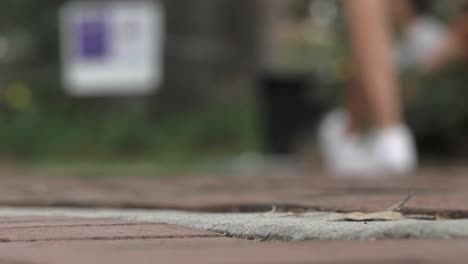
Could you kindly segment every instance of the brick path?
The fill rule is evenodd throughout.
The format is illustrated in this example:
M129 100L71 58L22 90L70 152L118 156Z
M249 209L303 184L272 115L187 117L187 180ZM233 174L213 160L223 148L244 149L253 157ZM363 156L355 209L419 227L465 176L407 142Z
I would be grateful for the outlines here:
M367 181L343 180L331 179L321 174L313 174L255 177L205 177L169 179L133 178L110 177L97 179L87 178L66 178L16 177L0 176L0 205L21 206L71 206L129 208L208 210L239 210L271 208L271 205L286 205L290 207L348 211L373 211L383 209L404 198L411 192L416 192L415 196L407 205L407 210L418 211L452 211L468 215L468 166L449 169L426 169L408 178Z
M101 220L42 218L0 218L0 260L1 264L84 263L206 263L342 263L402 263L466 263L468 241L317 241L293 243L248 241L222 237L218 234L161 224L150 224Z
M352 241L285 243L247 241L225 238L218 234L161 224L154 225L150 224L103 220L40 218L0 218L0 264L32 263L131 263L299 263L340 263L351 260L351 263L443 263L448 261L452 263L464 263L467 256L468 241Z
M292 243L247 241L224 237L219 234L164 224L152 224L124 221L96 219L47 218L6 218L0 216L0 264L85 263L296 263L435 263L465 263L468 256L468 240L430 241L318 241ZM14 177L0 176L0 205L37 206L64 205L81 206L164 208L202 210L264 209L273 204L296 207L351 211L383 209L400 200L413 191L417 193L407 206L408 211L448 211L457 216L468 216L468 169L455 168L450 170L427 169L410 178L393 180L363 181L337 180L314 174L289 176L221 178L213 177L166 179L134 178L130 181L124 178L87 179L69 178Z

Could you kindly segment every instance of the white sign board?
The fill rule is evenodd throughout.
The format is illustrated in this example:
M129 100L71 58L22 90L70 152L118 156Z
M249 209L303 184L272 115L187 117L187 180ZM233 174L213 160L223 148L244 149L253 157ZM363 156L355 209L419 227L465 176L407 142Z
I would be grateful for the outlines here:
M64 85L70 94L79 96L147 95L155 91L162 81L163 55L164 19L163 8L155 1L131 1L73 1L65 5L61 11L61 26L62 68Z

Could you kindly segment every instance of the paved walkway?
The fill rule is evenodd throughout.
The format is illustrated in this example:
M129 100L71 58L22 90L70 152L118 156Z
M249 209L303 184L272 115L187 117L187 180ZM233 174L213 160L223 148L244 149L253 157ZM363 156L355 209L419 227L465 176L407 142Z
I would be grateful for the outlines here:
M420 216L403 215L397 212L391 212L392 221L373 220L359 221L342 221L344 214L325 212L311 212L298 214L284 213L203 213L176 211L113 209L90 209L56 208L0 208L0 215L6 217L73 217L93 219L98 218L105 219L142 222L149 224L168 224L208 231L232 237L268 241L344 240L368 240L443 239L468 239L468 220L438 219L432 219L428 215Z
M124 178L113 178L98 179L22 177L0 176L0 206L25 206L38 208L42 206L73 206L126 208L177 209L215 211L233 211L266 210L274 204L280 208L299 212L308 209L319 209L345 211L370 211L381 210L403 199L412 191L416 194L404 209L409 213L438 213L450 217L468 217L468 168L454 168L450 170L426 169L409 178L373 181L364 180L358 181L331 179L318 174L289 175L277 176L224 178L214 177L167 179L134 178L130 181ZM0 264L87 263L313 263L465 263L468 256L468 240L421 240L268 242L243 240L225 237L223 234L167 224L107 219L48 217L8 217L0 215Z
M206 211L269 211L274 204L280 209L284 207L288 209L315 209L327 211L370 211L381 210L405 198L409 193L414 192L414 196L405 208L413 212L444 211L454 214L468 215L468 167L455 167L450 169L425 169L410 177L395 179L371 180L359 180L333 179L319 173L300 173L292 175L267 175L260 177L219 177L215 176L195 177L184 177L173 179L166 179L110 177L97 179L61 177L54 178L42 177L28 177L0 175L0 206L48 206L163 209L176 209Z
M92 219L54 218L39 218L0 218L0 263L4 264L87 263L214 263L337 263L396 263L400 264L419 263L466 263L468 243L466 240L439 241L434 240L392 241L317 241L290 243L249 241L223 237L219 234L161 224L150 224L135 222Z

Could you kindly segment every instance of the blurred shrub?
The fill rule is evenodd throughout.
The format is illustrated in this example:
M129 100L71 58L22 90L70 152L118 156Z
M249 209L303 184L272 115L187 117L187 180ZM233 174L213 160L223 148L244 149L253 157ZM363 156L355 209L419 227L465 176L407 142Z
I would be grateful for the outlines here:
M173 105L196 101L195 95L200 95L198 91L190 93L184 91L176 97L180 102L163 102L158 98L137 98L143 103L143 107L126 106L126 98L111 104L116 98L79 99L71 98L65 94L60 83L58 20L58 9L66 0L33 1L1 0L0 5L0 39L8 45L7 55L0 63L0 154L3 158L68 160L79 159L89 160L100 159L109 159L122 157L130 159L187 159L232 154L255 150L257 142L255 115L253 104L234 103L226 105L218 102L231 102L235 100L227 94L222 101L204 97L204 102L217 102L199 109L179 110L183 107L175 107L163 113L164 109L153 110L164 104ZM217 91L233 91L242 89L230 89L224 84L214 85ZM183 1L178 5L186 6ZM193 87L193 82L186 86Z
M10 159L55 160L61 161L78 160L86 161L120 159L149 159L170 160L199 159L232 155L255 150L257 146L255 114L247 108L218 108L210 111L185 113L169 116L152 121L140 115L130 114L118 114L94 115L90 113L78 114L54 112L45 112L0 114L0 155L4 158Z
M429 154L438 154L438 156L448 155L448 156L468 154L468 139L466 136L468 133L468 105L467 101L468 95L468 65L462 64L452 64L436 74L431 74L427 75L415 73L407 73L404 79L405 112L408 122L416 134L419 146L422 151Z

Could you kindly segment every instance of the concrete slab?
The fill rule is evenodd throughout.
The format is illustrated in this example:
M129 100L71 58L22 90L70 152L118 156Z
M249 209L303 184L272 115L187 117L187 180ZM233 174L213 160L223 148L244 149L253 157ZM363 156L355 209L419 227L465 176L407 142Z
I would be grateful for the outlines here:
M233 237L264 240L282 240L291 241L314 240L364 240L387 239L468 239L468 220L433 221L405 219L386 222L334 222L328 221L334 218L335 213L310 213L299 216L284 214L220 214L194 213L170 211L130 210L40 209L17 209L5 208L0 210L0 216L14 216L73 217L104 218L151 223L164 223L213 232ZM129 226L124 229L133 230L138 234L144 235L147 228L154 228L157 234L159 229L155 226L133 228ZM63 237L63 231L51 229L51 237ZM27 239L26 233L18 232L12 239L23 240ZM70 228L67 232L76 232L76 237L87 236L76 229ZM113 227L102 234L116 235Z

